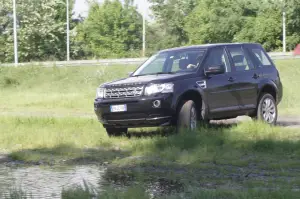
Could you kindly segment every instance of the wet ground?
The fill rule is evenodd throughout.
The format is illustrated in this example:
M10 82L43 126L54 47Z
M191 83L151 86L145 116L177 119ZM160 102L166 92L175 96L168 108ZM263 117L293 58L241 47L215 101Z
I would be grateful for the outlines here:
M23 190L29 197L36 198L61 198L61 194L63 189L73 188L77 186L83 186L85 181L92 187L99 189L99 185L105 172L105 168L98 166L86 166L64 167L43 167L39 166L21 167L14 167L0 166L0 198L5 198L8 194L14 190Z
M135 179L122 172L114 174L114 172L107 172L106 166L88 165L83 166L72 166L74 167L59 166L52 167L46 166L32 166L28 167L20 166L0 166L0 198L6 198L16 189L18 192L23 191L22 195L34 199L57 199L61 198L63 190L73 189L79 187L85 188L88 184L88 188L94 190L96 195L108 186L118 189L123 189L130 186L137 185ZM175 193L179 191L183 191L183 185L175 181L172 181L161 177L147 181L146 184L146 191L150 196L154 196Z

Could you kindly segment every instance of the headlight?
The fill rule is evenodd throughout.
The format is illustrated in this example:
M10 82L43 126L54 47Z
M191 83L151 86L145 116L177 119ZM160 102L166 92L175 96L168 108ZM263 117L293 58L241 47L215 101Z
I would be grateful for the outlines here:
M164 84L152 84L148 85L145 89L145 95L148 96L159 93L172 93L174 90L174 84L172 83L166 83Z
M97 88L96 94L96 98L102 98L103 100L105 93L105 89L103 88Z

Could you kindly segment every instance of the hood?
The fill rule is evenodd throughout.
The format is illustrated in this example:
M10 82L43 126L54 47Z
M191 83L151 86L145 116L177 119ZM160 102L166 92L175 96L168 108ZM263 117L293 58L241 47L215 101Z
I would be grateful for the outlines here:
M143 85L151 83L162 83L173 82L179 80L195 77L196 74L194 73L178 73L174 74L168 74L150 75L144 76L130 77L114 81L101 85L101 87L106 87L125 86L132 86L137 85L135 86L142 85Z

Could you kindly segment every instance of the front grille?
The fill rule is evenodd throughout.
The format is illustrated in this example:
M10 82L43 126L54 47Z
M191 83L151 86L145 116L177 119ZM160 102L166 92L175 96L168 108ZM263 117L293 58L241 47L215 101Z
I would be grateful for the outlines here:
M142 95L144 86L138 86L140 87L136 87L118 88L107 88L105 91L105 98L112 99L127 98L138 97Z

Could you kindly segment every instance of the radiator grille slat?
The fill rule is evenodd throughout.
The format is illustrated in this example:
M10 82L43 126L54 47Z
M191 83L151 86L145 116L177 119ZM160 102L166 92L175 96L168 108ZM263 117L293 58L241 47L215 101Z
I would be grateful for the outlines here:
M114 99L127 98L138 97L142 95L144 87L142 86L138 86L140 87L135 87L117 88L109 88L105 89L105 98L108 99Z

